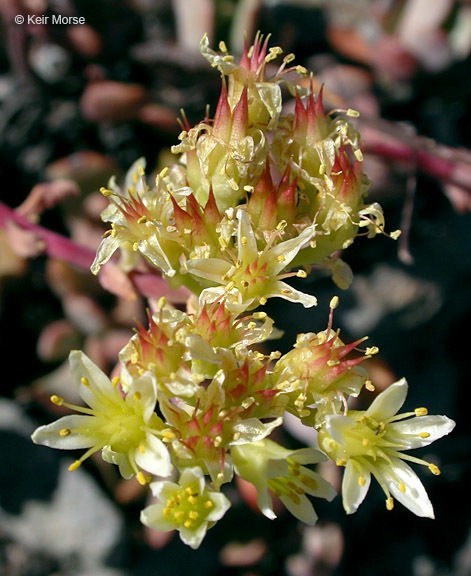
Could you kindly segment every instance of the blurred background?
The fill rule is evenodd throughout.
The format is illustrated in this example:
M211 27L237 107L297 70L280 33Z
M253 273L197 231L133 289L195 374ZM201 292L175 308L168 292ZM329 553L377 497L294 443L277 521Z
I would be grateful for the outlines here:
M471 423L466 396L470 380L469 348L471 257L471 2L445 0L0 0L0 339L0 575L11 576L164 576L221 574L247 576L471 576ZM357 514L346 517L340 500L315 505L320 519L315 527L304 527L281 508L277 521L269 521L254 510L253 496L234 484L227 490L233 506L195 553L176 538L148 531L138 522L147 495L135 481L123 481L115 469L92 457L74 473L66 473L74 455L32 445L29 436L34 428L63 414L47 400L53 391L73 401L76 396L65 362L70 349L81 348L106 371L112 371L119 351L131 336L135 318L143 320L146 300L157 288L148 279L114 270L106 277L94 278L87 269L104 230L98 216L107 203L98 191L113 174L120 178L135 159L145 156L149 172L175 161L169 150L180 130L176 118L183 107L191 125L203 119L207 103L213 114L220 87L220 77L199 54L199 40L206 31L214 47L223 39L234 54L241 54L245 32L250 42L257 30L272 35L269 42L297 55L296 62L313 71L316 86L325 85L325 108L351 107L362 113L356 121L364 139L365 170L372 182L369 199L383 204L388 230L403 229L399 242L384 237L358 240L343 256L356 274L351 290L341 294L334 320L345 342L367 334L381 352L367 365L378 392L403 375L411 388L405 409L425 405L431 413L446 414L457 421L455 432L421 454L441 466L441 477L418 471L435 505L436 521L418 519L399 505L387 513L380 489L372 489ZM285 336L275 345L285 353L298 333L325 329L329 300L339 291L327 277L315 272L300 287L318 297L318 308L307 310L277 301L266 306ZM312 440L289 420L281 433L284 444L297 449ZM51 24L52 15L82 19L83 25ZM341 480L336 466L322 470L337 489ZM185 295L172 296L181 305ZM361 396L356 407L367 406Z

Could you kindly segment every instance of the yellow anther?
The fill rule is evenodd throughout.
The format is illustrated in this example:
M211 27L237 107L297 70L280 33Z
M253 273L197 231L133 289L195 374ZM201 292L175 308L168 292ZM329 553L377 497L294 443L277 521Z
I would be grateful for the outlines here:
M297 271L296 276L299 278L307 278L307 272L304 270L301 269Z
M405 493L406 488L405 487L404 483L402 481L398 483L398 487L401 492L404 493Z
M283 60L284 63L287 64L291 63L295 59L295 55L292 53L290 53L284 57Z
M78 460L76 460L68 467L68 471L73 471L77 469L81 464L82 463Z
M132 364L136 364L137 363L139 359L139 355L138 352L136 352L131 355L130 360Z
M136 402L137 401L141 400L142 397L140 392L139 391L135 391L133 394L133 398Z
M226 291L229 291L233 289L235 285L233 281L232 281L228 283L225 288Z
M138 173L136 170L136 172L132 174L132 179L134 184L136 184L138 181ZM132 192L130 193L134 193L134 186L131 186L129 189L130 191L132 187Z
M429 413L428 412L427 408L423 407L419 407L414 410L416 416L419 417L425 416Z
M191 527L192 523L193 522L189 519L187 520L183 523L184 527L188 529L189 528Z
M140 217L137 221L138 224L146 223L147 221L147 217L143 215L143 216Z
M366 350L365 354L369 356L371 356L376 354L379 352L379 348L375 346L371 346L373 347L367 347Z
M234 58L232 55L226 54L228 55L223 56L222 60L225 62L231 62L235 59Z
M360 114L357 110L351 109L349 108L346 112L346 114L348 117L357 118L361 115Z
M353 153L355 157L358 161L359 162L363 162L363 153L359 148Z
M171 430L165 429L161 432L163 438L166 439L171 440L175 438L175 435Z
M50 398L50 401L54 404L58 406L60 406L63 404L64 400L63 398L56 395L52 395Z
M369 442L370 441L366 438L363 438L362 441L362 446L364 447L368 446Z
M430 433L426 432L420 432L419 435L419 437L425 439L429 437L430 437Z
M281 231L285 229L287 225L287 224L286 220L282 220L276 225L276 229L279 231Z
M338 296L334 296L330 301L329 305L330 309L334 310L335 309L337 308L339 303L339 299Z
M187 486L185 489L185 493L188 495L194 494L193 493L193 489L191 487Z
M139 248L139 246L138 242L134 242L132 246L133 250L133 251L137 252Z
M295 69L298 74L302 75L306 75L307 73L307 69L304 67L300 65L297 65Z
M363 476L359 476L358 479L358 485L361 487L365 486L366 482L365 478Z
M224 474L221 472L219 472L216 477L218 479L216 480L222 481L224 477Z
M214 505L212 501L211 500L207 500L204 504L204 508L209 509L213 507Z
M365 387L367 390L371 392L375 391L375 387L370 380L366 380L368 381L365 381Z
M163 168L159 174L160 177L163 178L166 176L167 176L169 170L168 167L164 167L166 168Z
M227 416L227 411L225 410L221 410L218 414L218 418L221 419L225 418L226 414Z
M219 44L219 48L221 52L227 52L227 49L226 45L224 41L220 41Z
M117 234L117 231L114 227L110 232L110 236L114 238L116 238Z
M116 388L120 380L120 377L118 376L114 376L111 381L112 386Z
M195 510L190 510L188 514L189 518L193 520L197 520L199 516L198 512L194 511Z
M170 513L170 509L166 507L167 508L164 508L162 512L163 516L168 516Z
M386 500L386 507L388 511L391 511L394 507L394 502L392 497L390 495Z
M142 454L145 453L145 446L142 444L138 446L140 447L138 448L140 453Z
M242 235L241 240L242 245L245 245L243 246L247 245L247 239L244 235L243 237Z
M347 462L345 459L337 459L335 462L336 465L339 466L346 466Z
M262 306L266 304L267 303L267 299L264 297L260 297L259 300L260 305L262 305Z
M397 240L399 238L402 232L401 230L396 230L392 232L391 232L389 236L392 238L390 239Z
M318 487L318 483L312 478L306 475L302 475L299 477L299 481L304 485L313 490L317 489ZM297 475L294 471L294 475Z
M145 174L144 167L143 169L142 165L138 165L137 170L137 174L140 176L144 176Z
M174 514L174 518L177 520L181 519L184 515L185 514L181 511L176 511Z
M114 193L110 190L105 188L106 187L101 187L100 189L100 193L106 197L107 197L113 194Z
M192 505L196 504L197 500L193 495L189 495L191 496L188 496L188 502Z
M66 428L59 430L59 434L61 437L65 437L71 434L71 430Z
M215 437L213 443L215 447L219 447L221 445L222 441L223 440L221 436L220 437L219 435Z
M280 254L280 255L277 256L277 261L281 263L283 263L285 260L284 256Z
M83 385L87 387L89 386L89 380L85 377L81 377L80 381L82 385Z
M256 327L256 323L252 321L248 323L247 326L248 329L254 329Z
M241 435L240 434L239 432L235 432L232 437L233 442L234 441L238 441L239 440Z
M144 486L145 485L150 482L151 479L150 476L146 476L140 471L136 474L136 478L139 483L140 484Z
M336 366L340 364L340 360L338 359L331 359L326 362L326 363L329 367Z
M431 473L438 476L441 472L439 468L435 464L431 463L428 467Z

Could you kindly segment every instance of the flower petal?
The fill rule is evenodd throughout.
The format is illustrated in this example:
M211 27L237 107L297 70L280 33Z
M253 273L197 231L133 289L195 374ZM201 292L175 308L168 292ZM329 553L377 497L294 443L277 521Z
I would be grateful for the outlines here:
M69 360L72 377L79 387L79 393L82 399L93 409L99 409L103 407L104 401L100 396L111 399L116 395L120 398L116 389L112 386L110 381L106 375L81 351L77 350L72 350L69 356ZM86 379L88 385L83 384L82 378Z
M238 235L238 257L244 264L250 264L257 258L257 245L256 241L249 217L246 211L240 208L237 212L237 217L239 221L237 237Z
M380 394L376 398L365 413L365 416L374 418L379 421L387 420L396 414L402 406L406 398L408 387L406 380L403 377L402 379L394 383L387 388Z
M281 272L295 257L301 249L305 247L314 234L315 230L315 224L307 227L296 237L278 244L269 250L269 257L270 261L268 266L268 270L271 275L275 276ZM283 256L282 260L279 256Z
M99 443L94 433L94 429L96 425L96 418L93 416L77 415L72 415L63 417L56 421L48 425L39 427L31 437L34 443L58 449L81 449L91 447ZM60 430L68 430L69 434L61 437Z
M309 499L305 496L299 496L295 494L297 501L282 493L279 498L291 514L299 520L306 524L313 526L317 521L318 517Z
M427 493L422 483L414 471L408 465L398 458L391 458L391 465L381 465L377 467L383 480L394 498L395 498L416 515L422 517L434 518L434 514L433 507L430 501ZM401 481L405 489L404 493L400 488Z
M164 444L157 438L150 434L146 434L146 443L135 450L134 456L136 463L139 467L156 476L167 477L172 473L173 469L168 451Z
M209 522L215 522L221 519L230 507L231 503L225 495L221 493L217 492L208 492L207 495L209 499L214 503L214 507L205 519Z
M362 468L358 462L351 460L349 460L346 466L343 478L342 485L343 506L347 514L354 514L363 501L369 489L371 481L371 473L366 469ZM365 483L361 480L362 477Z
M175 530L176 527L174 523L167 520L163 513L165 507L165 503L157 503L147 507L141 511L140 517L140 521L145 525L153 529L164 532Z
M191 274L219 284L223 284L227 283L222 279L233 266L228 262L219 258L197 258L195 259L187 260L185 264L186 270Z
M401 445L400 450L405 450L423 447L450 433L456 425L454 421L445 416L435 415L426 416L408 419L403 421L394 422L387 425L388 435L393 433L394 437L393 442ZM430 435L424 438L419 435L423 433Z
M147 425L154 411L157 398L156 384L153 377L150 373L146 373L134 380L130 386L127 394L125 400L126 403L132 406L138 404L137 411L142 413L143 420Z
M98 274L101 267L103 265L108 261L121 244L123 239L117 236L114 237L110 235L103 239L98 247L96 255L93 262L91 266L91 271L94 275Z
M261 440L269 435L274 429L282 424L283 419L280 417L268 423L263 423L256 418L250 418L242 421L233 426L234 433L239 435L237 440L234 440L227 445L232 446L254 442Z
M266 298L275 297L280 297L291 302L300 303L306 308L309 308L317 305L317 300L315 296L304 293L295 289L286 283L280 280L273 282L269 293L264 295Z

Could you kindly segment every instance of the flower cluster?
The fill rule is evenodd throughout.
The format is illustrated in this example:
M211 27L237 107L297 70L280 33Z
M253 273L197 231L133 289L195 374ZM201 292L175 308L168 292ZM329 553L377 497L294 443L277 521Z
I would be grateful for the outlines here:
M149 485L158 501L141 512L141 522L158 530L178 530L183 541L196 549L206 533L225 513L231 504L221 490L236 475L255 486L258 507L269 518L274 518L272 498L278 498L298 520L314 525L318 517L308 496L332 500L335 490L309 466L329 458L346 468L342 489L346 513L354 512L365 497L372 474L386 493L388 510L395 498L420 516L434 516L422 483L403 460L424 464L436 475L437 466L402 453L406 450L423 446L450 432L455 424L444 416L426 416L424 409L396 416L407 394L405 381L398 382L376 398L366 412L348 410L348 398L358 396L362 388L374 389L361 362L378 351L374 347L358 350L363 339L345 344L332 326L333 311L339 299L333 298L326 331L298 335L294 348L282 356L279 352L263 353L255 347L278 336L272 319L257 308L276 296L312 308L317 298L294 289L286 280L292 277L306 278L313 265L328 270L339 287L347 288L353 274L339 256L365 227L368 238L384 230L384 220L378 204L364 204L368 181L363 172L360 137L348 119L354 111L325 113L321 94L302 88L299 78L307 73L302 67L288 66L295 56L288 54L273 72L271 63L282 53L258 36L237 62L222 43L219 53L210 48L206 36L201 43L202 54L222 75L221 93L214 115L191 128L184 117L179 142L173 149L179 161L157 174L153 185L145 175L145 161L139 160L132 166L122 187L113 180L101 191L111 201L101 218L109 224L91 269L96 274L118 249L124 270L145 266L163 276L174 289L183 285L193 293L185 312L160 299L119 355L120 374L111 380L80 351L71 352L70 365L85 406L73 406L55 395L51 402L78 412L35 430L33 442L61 449L88 449L69 469L75 469L92 454L100 450L105 461L118 465L122 476ZM289 451L269 438L287 412L318 431L320 447ZM294 114L282 114L282 83L295 97Z

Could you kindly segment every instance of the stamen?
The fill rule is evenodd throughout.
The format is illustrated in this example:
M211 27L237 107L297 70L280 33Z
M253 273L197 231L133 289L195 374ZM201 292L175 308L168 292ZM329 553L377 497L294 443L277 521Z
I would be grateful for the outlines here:
M441 472L440 470L435 464L431 463L428 467L431 473L438 476L439 474L440 476Z
M399 490L403 493L405 493L405 486L403 482L399 482L398 486Z
M64 399L56 395L52 395L50 398L50 401L54 404L58 406L59 406L63 405L64 401Z
M59 430L59 434L61 437L65 437L71 434L71 430L66 428Z
M73 471L77 469L81 464L81 462L80 460L76 460L68 467L68 471Z
M419 407L414 410L414 412L417 417L425 416L429 413L428 412L427 408L423 407Z
M90 384L89 383L89 380L85 377L81 377L80 381L82 385L86 386L87 388Z
M425 439L429 437L430 437L430 433L426 432L420 432L419 435L419 437Z
M386 507L388 511L389 511L393 510L394 506L394 502L392 497L390 495L386 500Z

